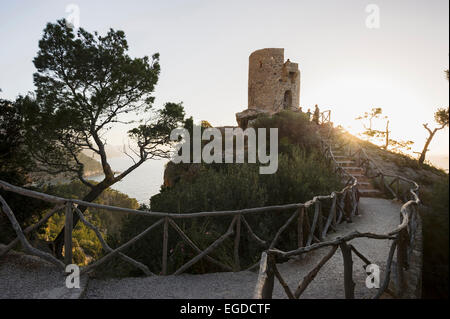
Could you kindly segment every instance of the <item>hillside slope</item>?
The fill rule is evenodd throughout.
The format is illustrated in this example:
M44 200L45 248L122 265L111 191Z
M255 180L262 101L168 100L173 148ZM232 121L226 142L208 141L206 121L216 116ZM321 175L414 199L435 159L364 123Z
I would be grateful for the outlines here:
M374 144L359 139L348 133L344 133L341 137L353 141L357 145L363 146L367 154L382 171L387 174L398 175L413 180L419 184L419 194L421 202L420 213L423 223L424 252L423 257L423 298L448 298L448 276L449 254L449 175L443 170L428 164L419 165L418 161L406 155L387 151Z

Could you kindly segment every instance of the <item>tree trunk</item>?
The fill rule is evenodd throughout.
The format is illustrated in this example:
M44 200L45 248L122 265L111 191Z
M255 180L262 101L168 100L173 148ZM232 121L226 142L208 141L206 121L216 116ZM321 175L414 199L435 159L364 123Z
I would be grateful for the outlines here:
M430 132L430 134L425 144L420 156L419 160L419 164L423 164L423 163L425 159L426 153L428 150L429 145L431 142L436 132L436 128L434 131Z
M86 202L91 202L98 198L105 189L106 189L113 184L106 183L105 180L93 187L88 194L84 196L82 200ZM64 245L64 241L65 227L63 227L57 236L54 241L55 252L56 258L62 259L62 250ZM78 214L73 214L73 229L78 224L79 218ZM87 208L83 206L80 206L79 209L83 214Z
M389 144L389 121L387 121L385 135L385 144L384 149L387 150L388 150Z

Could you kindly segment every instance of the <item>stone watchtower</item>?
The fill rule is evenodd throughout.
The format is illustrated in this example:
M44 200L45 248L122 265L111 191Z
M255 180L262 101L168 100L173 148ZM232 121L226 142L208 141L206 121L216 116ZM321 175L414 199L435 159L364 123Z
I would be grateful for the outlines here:
M249 60L248 100L248 109L260 109L275 112L285 109L297 109L299 106L300 82L300 74L297 63L293 63L288 60L284 62L284 48L269 48L255 51L250 55Z
M235 115L239 126L246 127L249 120L256 118L256 116L262 113L272 114L285 109L297 110L299 106L300 84L300 73L297 63L293 63L288 60L284 61L284 48L268 48L255 51L249 56L248 100L248 109Z

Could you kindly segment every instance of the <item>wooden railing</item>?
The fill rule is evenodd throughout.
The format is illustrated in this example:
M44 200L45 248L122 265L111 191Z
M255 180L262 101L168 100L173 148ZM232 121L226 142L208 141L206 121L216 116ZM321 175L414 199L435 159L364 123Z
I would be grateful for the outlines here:
M0 200L2 210L8 217L15 231L17 238L8 244L4 250L0 252L0 258L20 243L28 253L41 257L61 268L73 262L72 249L73 214L77 214L82 222L90 229L94 231L106 253L103 257L82 268L81 273L87 273L114 257L118 257L140 269L147 275L153 274L148 267L124 254L126 249L159 226L163 226L161 274L168 275L168 231L169 227L173 228L180 236L197 254L173 273L178 276L200 260L205 259L227 271L238 271L242 269L240 262L239 249L241 238L241 228L245 226L251 239L257 242L262 249L274 249L279 241L282 234L291 223L297 222L297 244L299 248L309 246L322 240L330 229L335 229L337 224L345 220L350 222L353 215L358 214L358 196L356 179L351 176L339 166L334 158L329 145L322 141L322 150L326 158L335 164L336 173L346 178L347 182L344 189L326 196L317 196L305 203L300 203L234 210L179 214L137 210L86 202L80 200L57 197L15 186L0 180L0 189L51 203L55 205L44 217L35 224L23 230L17 221L13 212L1 195ZM107 244L98 228L88 221L80 209L81 207L101 209L113 212L119 212L160 218L141 233L115 249ZM32 247L27 238L28 234L37 229L59 211L65 211L64 263L50 254ZM205 249L201 250L183 231L175 220L208 217L228 216L232 218L226 232ZM255 233L245 216L273 212L294 211L272 238L263 240ZM234 265L231 267L210 256L214 249L234 234ZM326 201L330 202L331 208L327 213L323 212L323 208ZM258 266L258 262L245 269L252 269Z
M344 256L344 268L346 297L353 297L351 258L352 252L367 262L366 258L347 242L353 238L362 237L393 240L387 265L388 273L378 296L387 289L393 253L397 246L397 256L400 271L407 266L409 246L417 212L416 207L419 201L417 194L418 185L414 182L398 176L397 181L407 181L415 186L410 191L410 196L414 197L401 208L402 221L398 228L387 234L353 233L333 241L323 241L330 230L336 230L337 225L344 221L351 222L353 216L358 214L359 195L357 179L346 172L337 162L328 141L322 138L321 146L324 156L335 167L335 171L346 181L343 189L326 196L317 196L306 202L236 210L189 213L184 214L155 212L146 210L137 210L105 205L58 197L15 186L0 180L0 189L51 203L55 206L36 223L23 230L17 221L13 212L2 196L0 196L1 209L9 219L17 237L0 252L0 258L20 243L24 250L30 254L38 256L54 264L62 269L73 262L72 249L73 214L77 214L82 222L90 229L94 231L100 242L105 253L103 257L81 268L81 273L88 273L115 257L120 258L143 271L147 275L155 274L145 265L124 254L125 250L158 227L163 226L161 274L168 275L168 245L169 227L175 230L187 245L197 253L194 257L172 273L179 275L201 260L205 259L226 271L249 270L261 266L255 298L270 298L272 295L274 275L281 282L288 296L298 298L321 267L335 252L339 245ZM135 214L135 215L160 218L142 232L117 248L112 248L107 244L98 228L88 221L80 209L81 207L101 209L113 212ZM308 276L293 294L287 286L276 268L277 262L315 250L325 246L332 246L331 251ZM45 252L35 248L28 241L27 235L36 230L59 211L65 212L64 262ZM196 245L177 224L177 220L220 216L229 216L231 221L225 233L203 250ZM293 212L271 239L261 239L254 231L245 216L288 211ZM239 248L241 240L241 227L246 228L251 239L258 243L263 251L261 261L243 268L240 262ZM297 250L283 252L276 248L281 236L292 223L297 223ZM233 250L234 261L231 267L212 257L211 253L228 238L234 239ZM373 165L362 149L358 153L364 165ZM342 147L352 153L352 148L347 146ZM331 208L325 211L326 205Z
M386 292L395 297L402 297L407 284L405 277L405 272L408 268L414 247L417 233L421 229L417 227L420 220L418 213L418 206L420 202L418 195L419 186L416 182L400 176L385 174L369 157L364 149L348 139L344 144L348 146L346 151L350 157L356 158L358 165L364 167L366 171L366 175L372 178L380 178L382 187L386 187L396 199L403 199L404 203L400 210L400 223L396 228L385 234L361 233L356 231L330 241L317 243L286 252L275 249L270 249L263 252L260 264L260 270L257 285L255 291L255 298L264 299L272 298L275 276L281 285L289 299L298 299L313 280L319 271L336 252L340 248L343 258L345 298L352 299L354 295L353 267L352 254L354 254L363 261L366 266L372 263L364 255L348 242L356 238L368 238L376 240L392 240L386 264L386 273L381 287L372 298L376 299ZM303 255L324 247L330 247L329 251L311 271L305 276L296 289L292 291L278 270L276 263L286 261L290 258ZM393 292L389 287L395 250L397 252L396 269L396 286ZM342 167L337 165L336 169L345 177ZM352 200L351 203L356 206L351 209L357 211L357 201ZM336 163L330 146L329 156ZM400 187L400 183L406 183L405 191ZM353 177L352 183L357 186L357 182ZM391 186L396 183L395 191ZM392 180L387 182L388 177Z
M268 243L257 236L245 218L246 215L258 214L275 211L282 212L297 209L304 204L293 204L262 207L238 210L203 212L182 214L157 212L124 208L99 204L73 199L62 198L26 189L12 185L4 181L0 181L0 189L28 197L45 201L56 205L35 224L23 230L17 221L13 212L2 196L0 196L0 202L2 210L10 221L16 234L17 238L8 244L0 253L0 257L4 255L18 244L21 243L24 249L30 254L38 256L62 268L67 264L72 263L71 249L72 245L72 219L73 213L77 214L85 225L94 231L107 254L100 259L82 268L81 273L87 273L107 261L116 256L138 267L148 275L152 274L148 267L123 254L124 250L162 224L164 228L162 243L163 247L162 266L161 274L167 274L168 234L168 226L172 227L183 239L186 243L199 254L175 271L175 275L181 274L195 263L204 258L228 271L235 270L240 270L238 252L241 224L247 227L254 240L263 245ZM79 208L80 206L105 210L113 212L119 212L151 217L159 217L159 219L142 232L119 247L114 249L108 246L101 233L92 223L88 222ZM59 211L65 211L65 256L64 263L53 256L45 252L32 247L28 240L26 235L35 230ZM185 234L177 224L175 220L205 217L231 216L232 220L226 232L203 251ZM209 256L214 249L234 234L235 236L235 265L234 270ZM279 232L270 243L270 247L274 247L279 237ZM257 267L257 263L250 268Z
M319 119L321 124L326 123L330 123L331 121L331 110L326 110L320 113L320 117Z
M229 211L220 211L178 214L136 210L87 202L79 200L62 198L37 192L12 185L0 180L0 189L51 203L55 205L40 221L24 230L22 230L13 213L4 199L0 196L1 207L9 219L18 237L7 245L0 255L3 256L20 242L25 250L29 253L43 258L62 268L67 264L72 263L72 218L74 213L80 217L81 222L94 231L106 253L102 258L82 268L81 272L86 274L105 262L116 256L137 267L148 275L153 274L147 266L125 255L123 251L160 225L164 227L162 243L163 247L162 266L161 274L167 274L168 234L168 226L172 227L190 247L196 251L197 255L173 273L176 275L181 274L200 260L204 258L227 271L238 271L242 269L239 260L239 246L242 226L246 227L252 239L256 241L263 248L275 248L282 234L290 224L296 220L298 224L298 247L308 246L315 242L319 242L326 234L330 228L335 228L337 224L344 220L350 220L352 215L357 214L357 198L356 183L345 187L341 192L334 192L328 196L317 196L305 203L271 206ZM78 206L134 214L144 216L160 218L144 231L119 247L114 249L108 246L101 233L92 223L88 222ZM65 259L63 263L51 255L32 247L25 236L45 223L52 216L62 209L65 213ZM202 217L211 217L226 216L233 217L228 230L208 247L202 250L185 234L177 224L175 220ZM263 240L255 233L245 217L247 215L289 211L293 211L293 213L277 232L271 240ZM230 267L209 256L214 249L234 234L234 267ZM330 211L326 217L323 213L321 203L329 199L332 203ZM351 211L346 211L346 199L351 201ZM330 154L330 148L326 148L325 153L328 158ZM310 218L309 209L314 209L314 215ZM258 262L246 269L252 269L258 266ZM345 171L338 169L338 173L345 175Z

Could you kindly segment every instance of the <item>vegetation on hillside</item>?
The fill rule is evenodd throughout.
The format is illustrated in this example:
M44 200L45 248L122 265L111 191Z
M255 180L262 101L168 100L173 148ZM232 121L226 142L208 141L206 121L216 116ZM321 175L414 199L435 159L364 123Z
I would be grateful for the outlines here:
M424 252L423 259L423 298L448 298L449 280L449 275L448 271L449 267L449 177L447 173L447 176L434 182L430 185L422 190L420 194L423 205L420 210L423 224Z
M85 177L101 174L103 172L101 163L93 158L90 157L85 154L81 153L80 155L79 153L79 160L84 166L84 172L83 172Z
M92 259L97 259L105 253L102 249L100 242L94 232L88 228L82 223L78 223L74 228L73 234L74 250L74 262L80 265L84 265ZM111 236L120 236L119 232L124 219L126 218L126 214L122 213L117 213L93 208L89 208L84 213L86 219L98 228L106 240ZM90 190L79 181L74 181L70 183L55 185L50 185L41 190L48 194L65 198L80 199ZM136 199L130 197L118 191L108 188L95 201L95 203L135 209L139 207ZM64 225L65 221L64 211L61 211L50 218L48 222L36 232L36 239L51 243L56 237Z
M285 111L271 117L261 118L254 123L254 127L279 127L279 156L277 173L270 175L261 175L258 170L259 164L173 164L189 166L196 165L195 170L191 170L191 174L184 174L178 178L176 184L170 187L162 187L161 192L151 198L151 207L153 211L180 213L207 211L230 210L271 205L304 202L311 199L318 194L328 194L342 186L331 168L321 154L315 125L310 123L304 115L290 111ZM205 248L227 230L231 217L185 219L179 222L181 228L201 249ZM132 246L128 254L149 266L152 271L159 271L161 266L162 244L162 228L157 228L153 233ZM272 238L292 212L274 212L247 216L248 222L252 224L259 236L266 239ZM179 267L194 256L195 252L185 245L175 232L171 231L169 235L169 273ZM122 242L132 238L155 222L152 218L136 216L128 216L121 231ZM248 239L249 234L244 231L241 247L241 260L243 267L248 266L258 260L261 249ZM232 240L228 240L210 255L231 267L232 253ZM138 275L140 271L118 260L114 265L107 266L114 269L114 273ZM188 271L194 273L222 270L204 260L191 267ZM293 231L285 234L280 243L280 248L290 249L295 241Z

